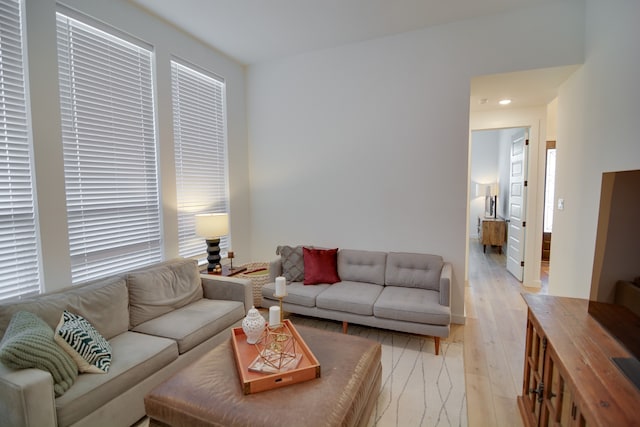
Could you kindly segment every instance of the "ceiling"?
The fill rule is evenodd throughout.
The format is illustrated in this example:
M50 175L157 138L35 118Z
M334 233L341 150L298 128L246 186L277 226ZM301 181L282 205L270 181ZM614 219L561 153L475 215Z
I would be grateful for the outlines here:
M572 74L581 66L579 64L570 66L558 67L474 77L471 82L470 111L475 112L508 108L525 108L546 105L556 97L558 88ZM497 102L502 99L509 99L513 102L504 108Z
M127 0L244 65L248 65L307 52L400 33L437 25L552 3L559 3L571 0L267 0ZM555 90L576 68L561 67L556 69L531 71L506 75L479 77L471 85L471 111L496 108L495 98L507 96L514 100L508 108L545 104L555 97ZM489 100L484 105L478 102L483 98Z

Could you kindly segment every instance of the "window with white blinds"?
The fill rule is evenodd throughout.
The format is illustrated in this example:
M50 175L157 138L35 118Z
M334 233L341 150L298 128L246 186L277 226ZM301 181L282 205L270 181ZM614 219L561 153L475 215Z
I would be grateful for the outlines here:
M172 95L178 212L179 254L185 257L199 256L207 250L203 237L196 236L194 216L199 213L228 213L227 176L225 121L225 85L223 81L172 60ZM223 253L231 246L229 236L222 236L220 244Z
M40 288L38 261L38 242L31 168L31 148L29 140L26 102L21 17L21 5L19 1L11 0L0 0L0 299L39 292Z
M72 272L72 281L76 283L160 261L162 256L152 75L152 54L149 50L62 14L57 13L57 34L67 210Z

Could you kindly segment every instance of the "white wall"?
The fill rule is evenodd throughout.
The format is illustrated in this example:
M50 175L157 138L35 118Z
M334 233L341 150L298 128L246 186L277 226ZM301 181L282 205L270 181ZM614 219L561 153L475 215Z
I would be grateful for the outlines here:
M224 77L226 82L228 117L228 134L231 206L231 232L234 250L238 255L239 262L250 261L249 176L245 97L245 77L243 67L219 53L186 36L122 0L68 0L66 5L153 45L155 56L157 119L165 258L178 256L176 203L169 63L172 54ZM42 266L45 289L49 291L70 285L70 264L68 248L57 70L55 0L26 0L26 18L27 48L30 87L36 186L42 250ZM203 253L206 246L203 240Z
M547 128L546 141L557 141L557 130L558 100L556 96L547 106Z
M249 67L247 81L250 151L252 226L252 250L255 257L273 259L277 244L301 244L387 251L413 251L440 254L453 265L452 310L454 321L464 321L464 284L466 247L468 240L467 220L469 135L469 86L472 76L579 63L583 60L584 12L582 2L566 2L498 16L482 18L314 52Z
M469 222L469 237L478 238L478 217L483 218L485 214L485 196L475 197L474 191L474 187L476 183L483 184L490 184L498 182L499 140L499 131L493 130L472 132L470 171Z
M565 198L565 210L555 211L550 266L549 290L551 294L588 298L592 273L602 173L609 171L640 169L640 145L638 137L638 119L640 115L640 51L637 46L640 34L637 18L640 14L640 2L633 0L586 0L586 44L584 65L561 89L558 99L557 172L556 198Z

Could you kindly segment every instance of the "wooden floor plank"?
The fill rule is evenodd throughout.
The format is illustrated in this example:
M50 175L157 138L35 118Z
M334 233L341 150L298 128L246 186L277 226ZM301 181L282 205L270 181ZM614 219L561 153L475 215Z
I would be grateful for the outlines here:
M546 281L541 289L524 288L506 269L506 256L491 250L484 253L477 239L471 239L469 246L469 279L465 294L466 323L464 329L464 353L469 427L494 426L523 426L518 411L516 397L521 393L526 324L526 306L521 293L546 293Z
M465 378L467 393L468 425L478 427L493 427L497 426L497 422L493 398L490 385L487 379L481 376L473 374L466 374Z

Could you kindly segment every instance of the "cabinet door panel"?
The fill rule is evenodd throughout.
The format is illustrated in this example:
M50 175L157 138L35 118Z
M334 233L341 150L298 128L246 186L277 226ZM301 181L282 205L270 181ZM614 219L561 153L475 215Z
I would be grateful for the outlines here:
M527 342L526 347L522 402L525 410L532 419L539 420L542 414L543 390L543 375L545 359L546 339L541 330L538 329L533 321L529 318L527 324ZM537 422L533 425L539 424Z
M546 385L544 393L544 403L545 405L542 425L564 426L568 426L572 425L572 419L570 411L567 415L565 408L574 406L571 400L571 396L568 392L569 388L566 383L563 374L556 363L557 357L551 345L546 348L546 355L544 379Z

